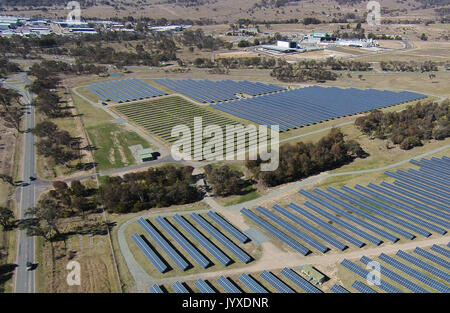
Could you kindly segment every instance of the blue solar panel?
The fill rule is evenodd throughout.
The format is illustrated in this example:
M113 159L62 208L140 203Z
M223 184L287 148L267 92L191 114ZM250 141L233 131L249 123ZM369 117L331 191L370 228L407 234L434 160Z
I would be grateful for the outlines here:
M448 220L450 219L450 215L446 213L431 207L432 206L445 210L446 206L445 205L430 199L421 196L415 193L384 182L380 185L388 189L384 189L371 183L367 186L376 190L396 198L402 201L412 205L423 210L444 218ZM415 200L417 200L424 202L422 203ZM397 192L395 193L391 191ZM404 195L408 197L404 197ZM423 204L426 203L427 205Z
M328 200L338 204L348 210L365 218L366 219L371 221L386 228L396 232L408 239L413 239L415 236L412 234L377 217L343 201L318 189L315 189L314 192L324 197ZM384 217L388 217L397 220L396 218L382 211L367 205L363 202L353 198L333 188L328 188L328 191L340 197L365 209L376 213ZM396 242L399 238L385 231L375 227L371 229L370 225L360 223L359 225L363 226L384 237L393 242Z
M299 252L304 255L306 255L311 251L290 237L273 226L266 221L247 209L243 208L241 211L241 213L250 219L255 223L289 246L295 250Z
M424 190L404 183L400 181L397 180L393 182L395 185L421 195L436 201L442 202L444 205L440 207L444 209L445 211L450 212L450 210L448 207L449 200L445 198L440 196ZM428 203L426 200L424 202Z
M442 258L431 253L421 248L417 247L416 248L413 252L435 263L436 264L446 268L446 269L450 270L450 262L447 261Z
M322 293L322 291L313 285L305 279L292 270L288 268L284 268L281 273L290 280L296 285L300 288L307 293Z
M440 292L446 293L450 292L450 288L447 287L441 283L429 277L399 261L383 253L379 257L379 259L394 267L399 270L416 279L420 281L430 287Z
M368 279L366 278L369 277L369 273L367 270L363 269L352 262L346 259L344 259L341 263L342 267L343 266L354 273L358 275L364 279ZM401 293L401 291L384 280L380 278L380 285L378 285L379 288L389 293Z
M177 293L190 293L183 284L178 281L172 285L172 289Z
M217 240L230 251L240 260L244 263L250 262L253 259L239 247L221 233L202 217L196 213L193 213L189 216L195 221Z
M332 233L360 248L364 246L364 242L361 241L355 238L354 236L350 235L317 217L306 210L300 207L293 203L291 203L287 206L289 207L298 213L304 216L318 225L326 229Z
M392 177L397 179L412 186L420 188L424 190L440 196L440 197L444 197L449 199L448 202L450 199L449 192L444 191L430 186L422 183L420 183L414 180L406 178L403 176L387 171L386 170L385 174Z
M290 212L278 205L273 205L273 209L282 214L288 218L292 221L301 226L313 234L314 234L325 241L331 244L340 250L343 250L347 248L347 246L325 233L308 223L304 221L300 218L294 214Z
M207 284L204 280L200 279L195 282L195 286L198 288L201 293L215 293L214 289L212 289L212 287Z
M144 254L152 263L157 269L159 272L163 273L167 270L167 266L166 265L158 256L148 245L138 234L134 234L133 236L132 234L132 239Z
M401 250L399 250L396 255L401 258L413 264L422 269L439 278L448 282L450 282L450 275L432 265Z
M170 235L176 242L182 246L185 251L202 267L205 268L210 264L209 260L204 257L191 243L187 240L171 225L164 219L159 215L156 220Z
M244 273L239 277L239 279L240 281L253 292L256 293L268 293L268 291L251 277L248 274Z
M259 97L247 98L210 105L215 108L242 118L250 120L262 125L272 125L277 119L279 124L292 128L299 127L335 118L373 110L394 105L408 101L425 97L424 95L404 93L398 93L387 91L348 89L342 89L334 87L326 88L316 86L284 91L280 93L276 93Z
M285 229L292 234L318 250L323 253L327 252L329 249L325 246L307 234L301 231L297 228L292 225L293 224L288 223L276 215L266 209L262 207L258 207L256 210L261 213L268 218Z
M359 281L357 279L352 285L352 287L361 293L377 293L376 291Z
M150 292L153 293L163 293L163 292L159 285L155 284L154 285L150 287Z
M230 234L232 235L242 243L246 243L250 239L244 234L238 230L232 225L219 215L213 211L209 211L207 214L211 219L223 228Z
M434 251L437 252L442 255L448 257L446 258L450 258L450 250L447 250L446 248L438 246L439 245L434 245L430 248Z
M336 284L335 284L329 289L334 293L351 293L348 290L341 286Z
M332 192L351 203L355 204L362 208L381 216L393 222L418 233L426 237L430 236L431 233L409 222L404 220L366 203L367 202L372 203L386 210L388 210L398 215L407 219L412 219L416 222L422 221L402 211L386 205L380 201L378 201L359 192L351 189L345 186L341 189L351 194L355 197L348 196L334 189L330 188L328 190ZM415 235L400 228L396 226L379 219L379 224L403 236L408 239L414 239ZM365 201L365 202L355 198L358 197Z
M362 237L377 245L381 244L381 240L369 234L333 215L321 209L309 202L306 202L305 205L309 208L328 218L338 224L348 229ZM371 230L375 229L378 231L374 226L360 219L355 217L348 213L338 208L306 191L302 190L299 193L306 196L311 199L319 203L334 212L354 222L359 225L367 228ZM386 235L389 236L389 234Z
M198 241L199 244L210 252L218 261L224 265L228 265L231 261L225 254L218 249L205 237L189 223L183 218L177 214L174 216L174 220L190 234L194 239Z
M293 290L274 275L266 270L264 270L260 275L260 277L264 279L266 281L279 292L282 293L294 293L294 290Z
M113 80L95 83L91 83L88 90L101 99L105 101L113 100L119 103L144 99L156 96L166 95L167 94L139 80L135 79L127 79L123 80Z
M414 181L416 181L440 190L445 192L450 193L450 188L448 188L444 185L440 184L436 179L430 180L432 179L427 179L416 175L412 173L399 170L395 173L398 175L403 176Z
M381 264L379 268L381 276L383 276L387 277L393 281L415 293L426 293L430 292L400 275L383 266ZM360 260L363 264L367 265L371 262L373 262L373 260L365 256L363 256Z
M421 208L425 210L424 206L427 208L426 211L444 216L447 214L440 211L426 206L408 198L404 197L389 190L375 185L373 184L369 184L368 187L378 191L376 192L368 189L359 185L355 186L355 188L368 194L379 199L388 204L396 206L412 213L435 223L441 225L445 226L450 223L446 221L417 209L412 206ZM447 231L433 224L426 222L422 225L427 225L426 227L437 232L444 235ZM399 201L399 200L403 201L414 206L407 205ZM394 199L388 197L383 195L382 193L390 196L394 198Z
M218 278L217 281L222 288L224 288L227 293L242 293L240 289L233 284L230 280L223 276L222 276Z
M138 222L144 229L152 238L167 254L178 267L183 271L187 269L189 265L169 244L156 230L153 226L148 223L145 219L139 217Z

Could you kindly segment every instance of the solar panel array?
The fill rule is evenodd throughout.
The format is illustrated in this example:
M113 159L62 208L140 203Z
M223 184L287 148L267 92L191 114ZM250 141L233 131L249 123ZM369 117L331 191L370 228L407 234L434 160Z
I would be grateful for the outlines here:
M313 284L304 278L295 271L289 268L285 268L278 274L263 269L256 280L256 273L251 275L244 272L235 281L222 275L215 282L208 280L199 279L188 283L182 283L178 281L171 288L178 293L187 293L191 291L186 287L193 285L201 293L212 293L221 292L219 286L227 293L245 293L249 292L256 293L266 293L274 291L280 293L295 293L299 291L307 293L322 293L322 291ZM153 289L162 289L157 285L153 285L150 289L153 293ZM340 287L343 291L348 292L345 288Z
M208 218L209 217L220 226L223 228L230 234L243 243L250 241L250 239L244 234L224 219L218 214L213 211L209 211L207 214Z
M371 89L363 90L353 88L345 89L334 87L327 88L316 86L312 86L259 97L248 98L215 104L210 106L225 112L261 125L279 125L281 131L284 131L336 118L369 111L419 99L424 98L424 95L410 92L399 92L383 91Z
M222 247L230 251L235 258L245 263L251 262L254 259L248 254L237 244L228 238L221 230L221 226L237 236L243 241L248 242L249 240L245 235L222 217L212 211L205 215L218 223L211 222L201 215L193 213L188 216L181 216L177 214L171 217L166 217L158 216L154 218L154 222L141 217L137 221L149 237L148 242L138 234L133 234L132 239L142 252L161 273L165 273L170 268L168 263L163 258L167 257L177 268L183 271L190 270L196 263L203 269L216 265L211 261L215 260L226 266L234 262L231 258L223 252ZM205 236L199 229L202 228L208 235ZM209 234L213 239L206 238ZM157 249L162 249L160 254ZM213 242L214 239L219 243ZM183 253L186 253L187 259Z
M450 175L448 179L443 174L441 177L429 176L430 179L435 177L449 184L440 186L436 185L432 187L443 191L442 197L433 199L424 194L419 195L415 190L408 190L402 186L397 186L397 181L392 184L384 182L378 185L371 183L366 187L357 184L353 189L343 185L340 189L330 187L325 190L316 188L311 192L304 190L298 192L307 199L303 208L293 203L288 204L286 209L276 204L269 210L260 206L253 212L245 208L240 212L259 226L275 237L303 255L316 251L323 253L334 247L342 251L346 248L348 242L360 248L367 243L378 245L382 244L385 239L395 243L402 238L412 240L419 236L428 237L435 233L445 235L450 227L450 215L447 211L450 201L443 201L443 194L450 197L446 190L450 184ZM438 161L434 160L425 164L433 164ZM418 183L421 176L416 176ZM337 236L344 241L337 240Z
M346 259L344 259L341 263L341 265L364 279L368 277L369 273L367 270L363 269L354 263ZM380 279L380 284L378 287L386 292L391 293L401 293L401 291L397 288L393 286L389 283L382 279Z
M243 81L223 80L216 81L206 80L202 80L184 79L174 80L167 78L162 79L152 79L157 83L167 88L189 97L199 102L208 103L219 102L229 100L238 99L237 94L246 94L254 96L277 92L284 90L286 88L271 84L265 84L258 82Z
M306 255L311 251L305 247L295 240L290 237L280 230L273 226L265 220L255 214L251 211L247 209L243 208L240 212L247 217L259 226L263 228L277 238L295 250L304 255Z
M400 275L389 269L384 266L380 265L379 269L382 276L385 276L393 281L415 293L428 293L428 291ZM364 255L359 261L367 266L370 262L374 261Z
M299 287L304 291L307 293L319 293L323 292L321 290L317 288L305 279L292 270L288 268L284 268L281 273Z
M163 273L167 270L167 266L159 257L154 251L138 234L134 234L133 236L132 234L132 239L148 259L149 259L159 272Z
M414 251L417 255L419 255L436 264L446 268L448 270L450 270L450 262L425 250L421 248L417 247Z
M215 292L204 280L200 279L196 281L195 285L199 290L202 293L215 293Z
M436 252L442 255L448 257L446 258L450 258L450 250L447 249L443 247L441 247L437 245L433 245L431 249Z
M194 259L201 267L206 268L211 262L205 257L186 239L171 225L165 219L159 216L155 219L171 236L178 244L180 244L187 253L194 258Z
M429 287L440 292L445 293L450 293L450 288L432 278L405 264L383 253L379 257L379 259L385 262L391 266L414 278L419 281L423 283Z
M239 278L239 279L243 284L253 292L256 293L268 293L268 291L251 277L248 274L244 273L243 272Z
M166 93L147 84L138 79L132 78L131 79L115 80L92 83L89 85L88 90L104 101L114 101L118 103L121 103L139 100L166 95Z
M180 282L178 281L172 285L172 289L177 293L189 293L188 289Z
M334 293L350 293L349 291L340 285L335 284L329 289Z
M252 259L251 257L235 244L221 233L202 217L196 213L193 213L189 216L195 221L224 246L230 251L240 260L244 263L249 263Z
M155 284L150 287L150 292L153 293L163 293L163 292L159 285Z
M264 270L260 275L260 277L264 279L266 281L279 292L282 293L294 293L294 290L293 290L274 275L266 270Z
M376 291L359 281L357 279L352 285L352 287L361 293L376 293Z
M442 270L424 261L401 250L399 250L396 255L404 260L408 261L410 263L415 265L420 268L437 277L447 282L450 282L450 275Z
M242 293L240 289L235 286L230 280L223 276L222 276L217 279L217 283L228 293Z
M225 254L214 245L204 236L188 222L182 217L177 214L174 216L174 220L187 232L203 247L208 250L208 252L212 254L218 261L224 265L228 265L231 261Z
M139 217L138 222L150 236L166 253L177 266L183 271L187 269L189 265L167 241L160 235L156 229L145 220Z

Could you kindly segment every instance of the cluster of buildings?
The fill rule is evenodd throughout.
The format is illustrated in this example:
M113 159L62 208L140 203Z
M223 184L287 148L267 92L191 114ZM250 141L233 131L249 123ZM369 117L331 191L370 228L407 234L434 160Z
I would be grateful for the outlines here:
M305 36L301 40L295 41L277 41L276 45L262 45L260 48L264 50L276 53L297 53L324 50L325 48L344 47L354 47L363 48L378 47L378 42L371 39L344 39L332 37L327 32L316 32Z
M102 30L119 31L134 31L134 27L126 26L117 22L109 21L90 21L86 22L70 21L55 21L48 19L37 19L24 17L8 16L0 16L0 36L11 36L15 35L22 36L39 36L51 34L65 35L78 34L95 34Z
M8 16L0 16L0 36L11 36L15 35L22 36L39 36L51 34L64 35L89 34L96 34L103 31L112 31L131 32L135 31L135 25L131 24L127 25L112 21L75 21L42 19L37 19L24 17ZM180 32L192 26L190 25L170 25L166 26L153 26L149 27L150 31L161 32Z

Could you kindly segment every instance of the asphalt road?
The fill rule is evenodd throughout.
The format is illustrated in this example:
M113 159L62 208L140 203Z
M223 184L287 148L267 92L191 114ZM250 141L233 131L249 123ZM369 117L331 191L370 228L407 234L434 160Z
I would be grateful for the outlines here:
M34 263L34 237L28 237L25 231L19 230L17 256L16 260L17 264L15 279L14 289L16 293L34 293L35 289L35 271L27 271L26 264L28 262ZM35 156L34 135L30 132L25 132L24 137L23 164L22 181L25 184L20 189L19 218L24 218L26 209L35 206L36 196L35 187L35 183L30 181L31 176L36 177L35 170ZM33 108L30 103L33 96L24 87L32 82L24 72L11 77L12 83L5 82L6 87L15 89L23 95L23 100L26 105L25 129L30 129L34 128L35 120L34 106Z

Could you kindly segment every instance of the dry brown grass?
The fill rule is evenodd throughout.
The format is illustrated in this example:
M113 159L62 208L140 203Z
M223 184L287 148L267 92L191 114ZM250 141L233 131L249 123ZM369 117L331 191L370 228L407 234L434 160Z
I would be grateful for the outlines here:
M112 293L120 291L113 264L109 242L108 235L82 235L74 234L69 236L66 242L62 241L53 242L53 244L43 241L41 237L36 241L37 251L36 255L39 263L37 270L37 291L47 293L93 293L97 292L104 293ZM77 226L84 227L96 225L104 220L102 214L91 214L84 220L80 217L69 218L60 220L58 224L61 231L66 233L74 230ZM81 267L81 286L69 286L66 281L66 277L70 272L66 269L67 263L72 260L79 262ZM54 248L55 261L53 264L52 251L52 244Z

